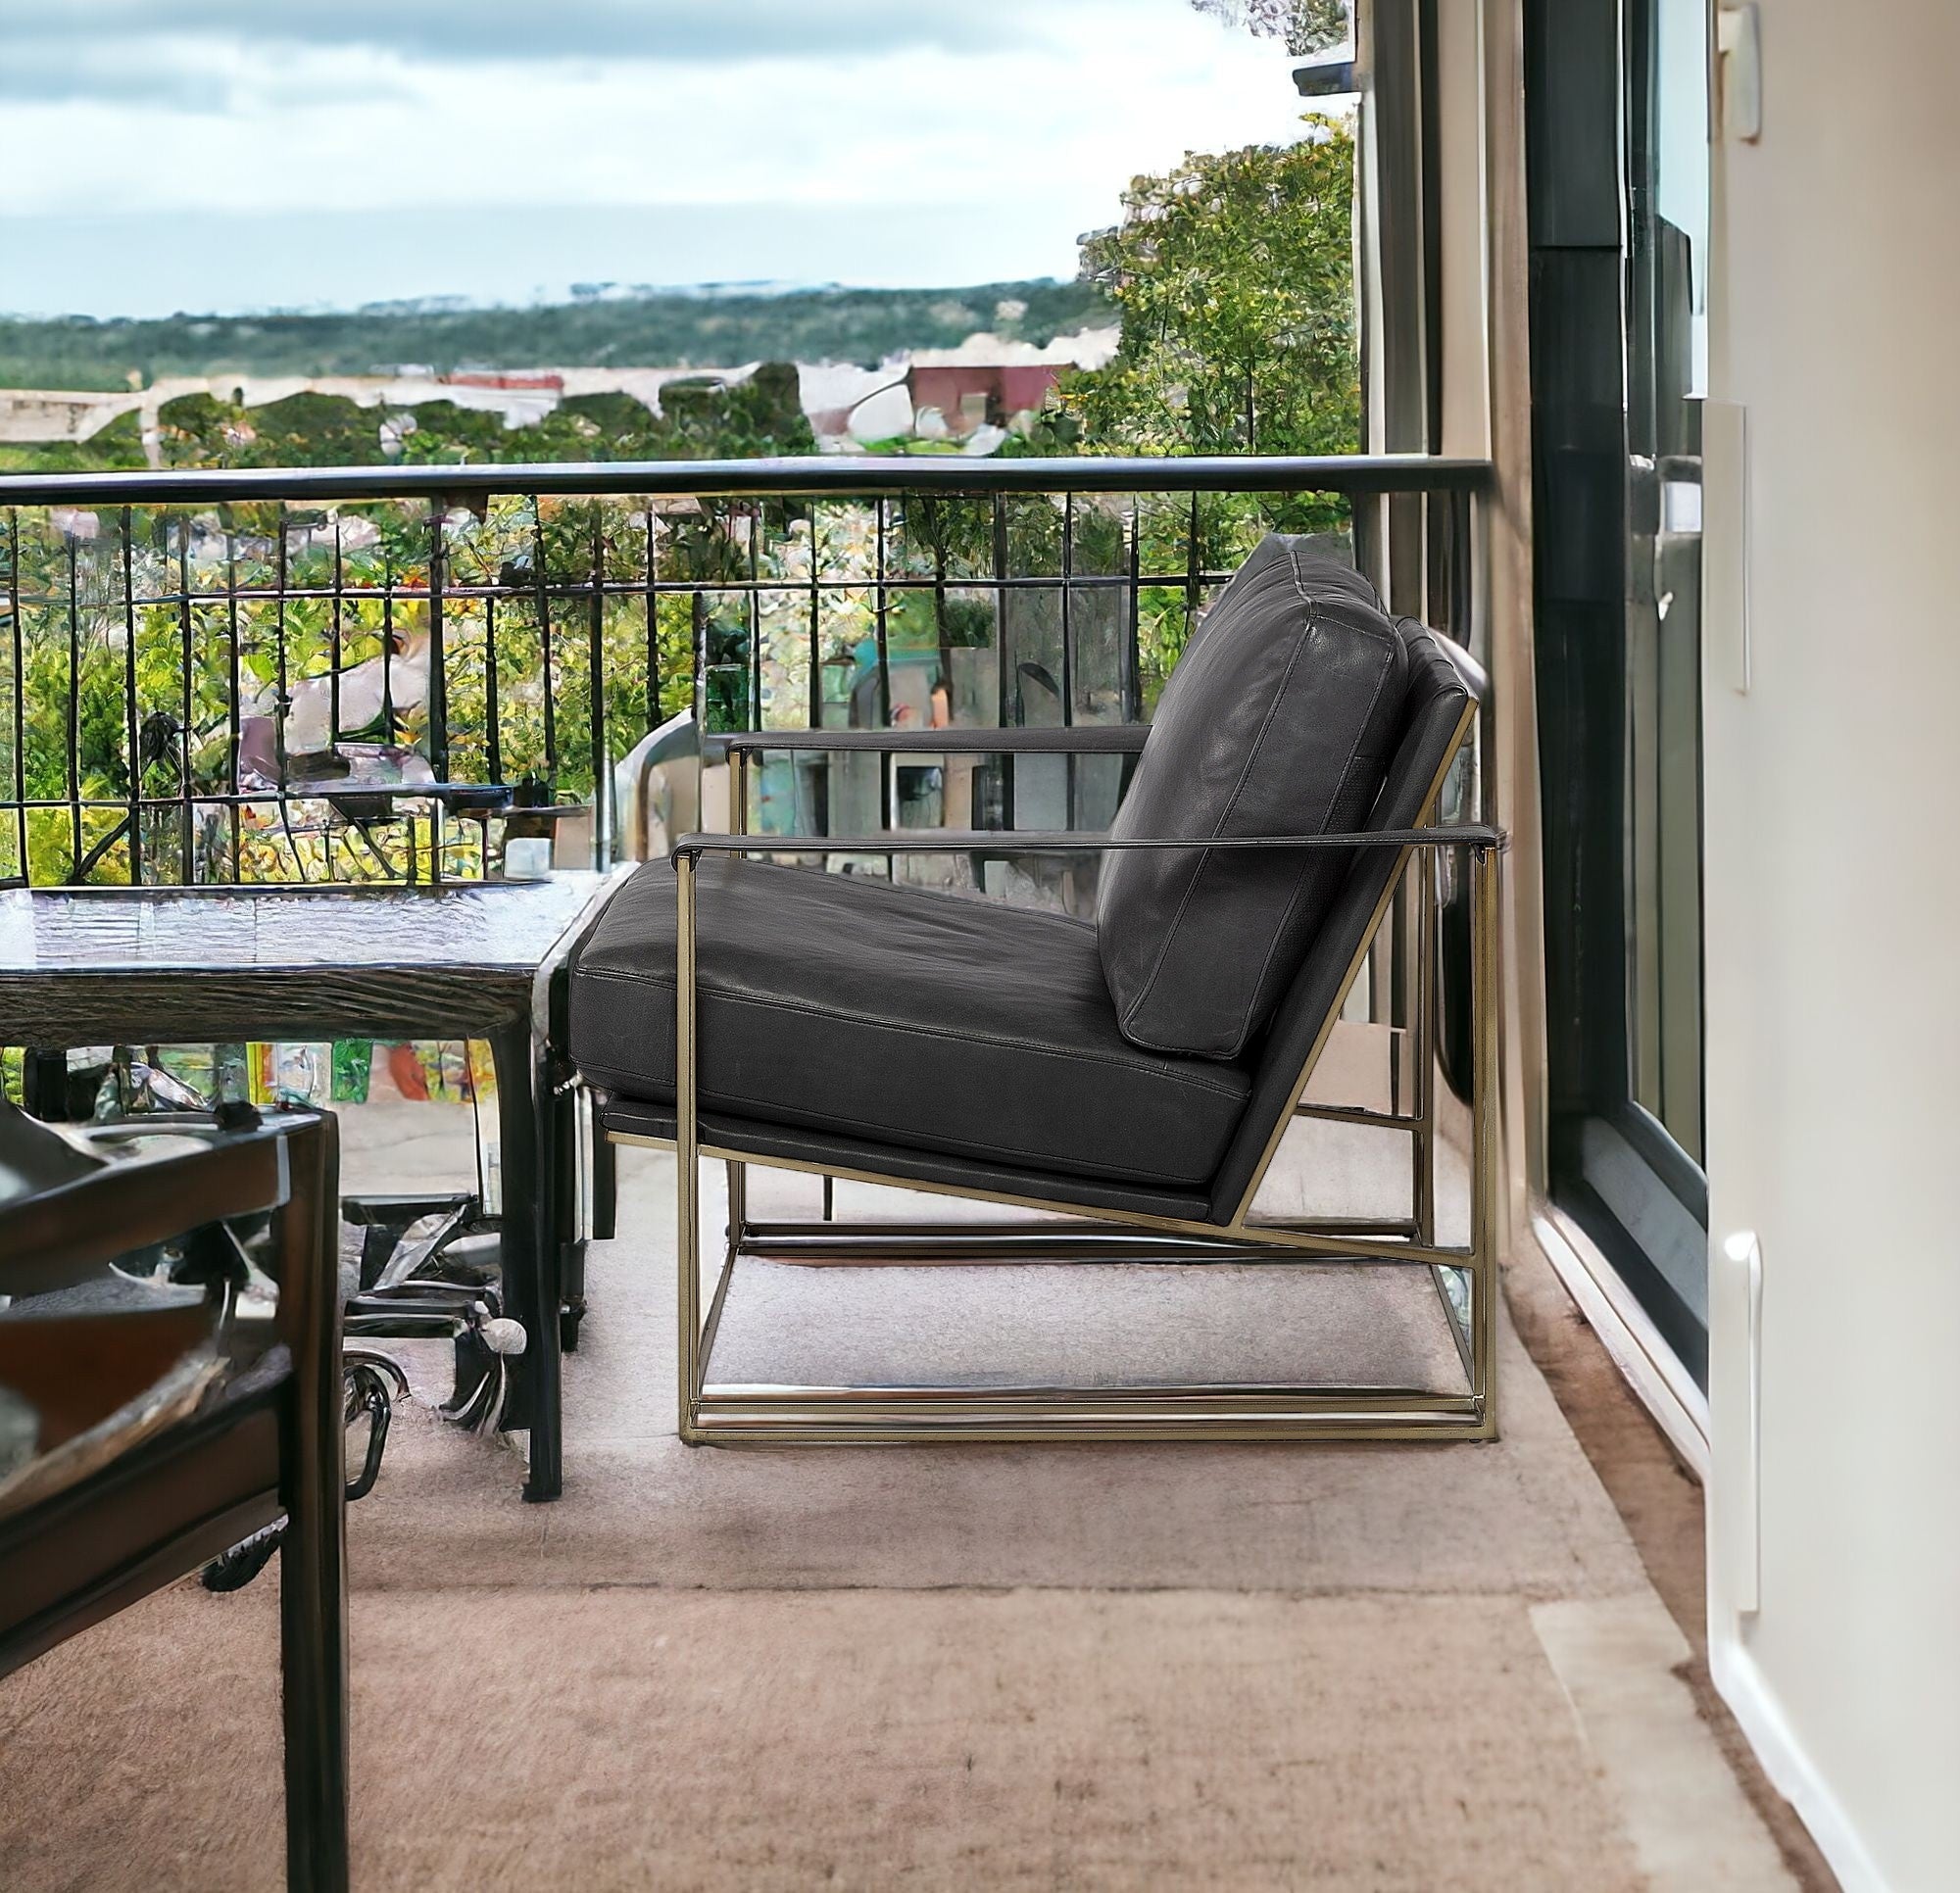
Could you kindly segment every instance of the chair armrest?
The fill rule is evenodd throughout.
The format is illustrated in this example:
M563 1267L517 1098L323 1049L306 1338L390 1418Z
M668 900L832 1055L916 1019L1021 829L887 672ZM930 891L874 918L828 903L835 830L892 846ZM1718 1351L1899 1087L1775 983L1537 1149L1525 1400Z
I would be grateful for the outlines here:
M1434 827L1318 835L1190 838L1114 838L1091 831L941 830L847 837L692 834L678 838L669 855L673 859L710 853L902 854L931 852L1080 853L1118 849L1289 849L1362 847L1423 847L1504 850L1508 838L1502 830L1485 824L1459 823Z
M991 754L1000 753L1139 753L1144 747L1151 726L1139 724L1005 729L942 728L863 730L788 730L746 732L720 738L728 754L743 754L769 752L867 752L893 753Z
M128 1130L168 1131L209 1138L202 1149L128 1156L0 1207L0 1294L33 1295L75 1285L117 1258L215 1222L281 1206L289 1190L285 1139L295 1129L293 1118L270 1117L256 1129L220 1133L204 1118L186 1122L171 1113L132 1122Z

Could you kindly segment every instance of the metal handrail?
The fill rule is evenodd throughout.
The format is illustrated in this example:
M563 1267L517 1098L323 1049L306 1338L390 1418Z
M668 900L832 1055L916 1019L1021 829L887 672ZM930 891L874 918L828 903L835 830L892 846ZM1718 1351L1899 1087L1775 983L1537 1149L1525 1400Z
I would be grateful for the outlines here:
M1019 853L1077 853L1139 850L1185 852L1329 849L1416 847L1503 851L1508 846L1507 832L1484 823L1456 822L1438 826L1315 834L1181 837L1117 837L1094 831L937 830L883 831L861 836L818 836L788 834L685 834L674 843L669 856L676 861L709 853L903 854L998 850Z
M399 465L308 468L206 468L157 471L0 475L0 507L193 505L252 501L350 501L499 495L868 496L909 493L1318 492L1353 495L1484 490L1492 477L1487 461L1414 454L1324 456L1083 457L840 456L706 461Z
M1147 724L1104 724L973 729L938 726L877 730L829 729L788 730L778 728L727 734L719 739L726 753L742 755L792 752L937 754L1097 753L1134 754L1141 752L1148 734Z
M892 725L896 664L892 624L924 594L937 614L992 600L991 683L942 621L936 661L969 693L961 727L1099 719L1070 749L1127 753L1141 740L1100 722L1145 716L1144 613L1182 609L1188 625L1230 575L1235 533L1200 504L1204 496L1346 496L1361 568L1385 568L1386 495L1421 496L1432 620L1461 642L1474 633L1479 508L1491 474L1483 461L1407 455L980 459L947 455L525 464L233 468L0 476L0 668L11 670L12 768L0 776L0 822L13 830L10 872L43 849L43 877L84 882L120 848L130 881L240 877L248 827L304 877L303 848L325 876L441 878L457 818L498 786L535 774L558 804L593 796L593 858L614 859L619 830L612 788L625 789L629 836L643 832L649 782L678 738L646 734L680 706L683 665L703 764L763 749L815 749L797 733L725 752L724 724L760 722L765 654L802 637L808 649L791 720L823 723L827 665L854 664L871 687L824 748L883 752L879 805L890 815L894 754L994 751L989 791L1017 812L1016 756L1059 747L1037 733L972 738ZM424 714L429 784L369 767L332 778L288 767L286 718L299 692L326 688L330 744L350 756L363 740L343 712L343 677L378 665L380 750ZM293 566L287 533L318 532L334 500L394 506L415 547L353 578L342 567L342 513ZM30 634L43 650L66 639L66 728L37 732L42 756L65 751L59 781L26 770L28 704L48 704L23 662ZM688 539L669 557L650 504L662 494L706 502L727 558L699 561ZM93 691L118 687L116 769L85 786L80 738L107 726L76 713L83 658ZM992 551L938 547L925 504L936 495L992 512ZM327 622L332 659L288 676L286 612L303 605ZM453 689L479 669L481 757L452 755ZM861 509L866 543L832 566L819 558L815 516ZM424 639L418 698L405 713L396 627L406 606ZM867 634L840 659L819 619L841 600L862 614ZM457 559L480 520L528 506L534 517L494 523L500 564ZM805 566L771 566L758 556L773 522L784 540L808 530ZM538 496L587 497L594 519L552 528ZM1015 550L1014 519L1054 510L1038 553ZM274 678L246 715L245 658L270 657ZM153 661L176 664L174 685L138 691L138 644ZM377 650L343 665L343 612ZM255 500L283 510L283 528L224 511ZM464 849L461 872L488 871L488 830ZM662 827L699 825L700 805L682 795ZM1086 559L1077 530L1094 507L1100 538ZM122 637L90 652L84 642L119 617ZM533 714L511 686L542 676ZM1052 695L1031 712L1021 694L1031 677ZM1071 825L1079 780L1071 763L1064 789ZM20 548L40 547L30 585ZM1084 675L1102 693L1085 712ZM736 623L733 655L713 642ZM612 752L627 733L624 774Z

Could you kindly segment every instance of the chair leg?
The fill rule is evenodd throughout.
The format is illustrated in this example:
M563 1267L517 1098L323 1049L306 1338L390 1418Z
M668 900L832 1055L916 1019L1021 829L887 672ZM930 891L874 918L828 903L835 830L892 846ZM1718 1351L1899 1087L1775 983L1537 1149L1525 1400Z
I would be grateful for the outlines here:
M490 1041L497 1074L502 1183L502 1240L506 1312L524 1325L526 1349L513 1364L515 1396L508 1405L504 1425L529 1429L529 1469L523 1497L535 1501L555 1500L562 1492L562 1338L559 1317L561 1300L555 1154L557 1110L549 1055L535 1059L527 1020L500 1027Z
M676 1056L676 1266L679 1332L677 1357L678 1403L677 1433L683 1444L698 1444L697 1402L701 1369L701 1327L699 1286L700 1222L698 1129L697 1112L695 859L684 852L675 858L677 940L675 1037Z
M618 1192L616 1149L601 1128L595 1125L592 1142L592 1235L595 1239L612 1239L616 1234Z
M534 1044L531 1081L536 1141L533 1169L537 1193L536 1239L537 1287L536 1296L540 1340L527 1347L535 1369L529 1479L523 1495L532 1502L556 1500L563 1492L563 1372L565 1259L578 1213L576 1096L572 1089L573 1072L547 1045Z
M342 1502L337 1488L331 1497L295 1501L281 1547L281 1626L286 1787L287 1885L295 1893L345 1893L349 1883L348 1781L348 1659Z
M700 1224L698 1179L699 1166L692 1137L676 1148L677 1243L676 1247L679 1334L677 1356L678 1406L677 1434L683 1445L702 1444L697 1432L696 1392L701 1370L701 1326L699 1277Z
M337 1255L336 1135L331 1117L292 1140L292 1194L280 1213L282 1323L293 1353L293 1376L283 1416L282 1481L288 1524L281 1550L281 1626L288 1887L302 1893L345 1893L349 1877L348 1794L348 1644L345 1553L345 1480Z
M586 1120L586 1093L576 1086L576 1073L548 1044L537 1047L537 1089L543 1103L543 1149L538 1163L551 1175L551 1230L545 1286L548 1306L559 1310L559 1354L569 1354L578 1348L578 1325L586 1312L586 1233L580 1224L585 1178L579 1163ZM598 1165L594 1159L594 1192L598 1188Z
M1501 1291L1499 1262L1500 1120L1500 988L1498 976L1498 857L1487 849L1471 850L1473 1072L1472 1083L1471 1246L1476 1259L1473 1270L1473 1354L1476 1383L1483 1396L1483 1437L1498 1437L1497 1376L1498 1302Z

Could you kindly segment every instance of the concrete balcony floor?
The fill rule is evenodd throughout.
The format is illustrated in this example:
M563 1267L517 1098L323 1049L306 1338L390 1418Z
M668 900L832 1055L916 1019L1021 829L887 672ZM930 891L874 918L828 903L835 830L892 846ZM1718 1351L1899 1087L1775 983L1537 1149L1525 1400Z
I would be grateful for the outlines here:
M622 1151L621 1239L593 1248L590 1320L567 1369L566 1495L552 1507L521 1504L515 1450L401 1410L380 1486L351 1511L355 1876L360 1889L598 1887L1326 1887L1363 1889L1762 1889L1820 1883L1801 1844L1698 1684L1681 1595L1699 1549L1679 1509L1690 1486L1618 1407L1620 1499L1662 1542L1640 1547L1509 1319L1501 1342L1503 1439L1491 1445L944 1447L863 1450L690 1451L673 1434L671 1158ZM0 1687L0 1885L52 1889L272 1888L281 1862L275 1571L231 1597L182 1584L70 1643ZM346 1114L346 1187L417 1188L470 1172L467 1111L377 1105ZM1601 1412L1624 1396L1546 1278L1520 1262L1509 1286L1527 1331L1563 1330L1556 1374ZM1280 1189L1395 1191L1405 1145L1348 1132L1282 1175ZM1314 1346L1379 1339L1384 1306L1337 1296L1298 1331ZM418 1392L445 1394L440 1353L420 1352ZM806 1311L829 1271L802 1271L785 1291ZM1248 1340L1272 1314L1247 1302Z

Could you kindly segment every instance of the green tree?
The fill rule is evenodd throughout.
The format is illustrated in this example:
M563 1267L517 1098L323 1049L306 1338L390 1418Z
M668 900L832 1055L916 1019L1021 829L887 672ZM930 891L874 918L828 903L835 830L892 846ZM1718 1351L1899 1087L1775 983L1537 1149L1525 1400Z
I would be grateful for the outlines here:
M747 379L726 388L711 380L669 382L660 391L664 423L658 444L664 458L702 459L809 455L817 446L801 405L798 371L792 364L762 363Z
M244 444L247 427L243 407L202 392L173 398L163 403L158 412L161 446L166 464L190 466L230 464Z
M49 473L139 469L146 465L139 413L132 412L117 417L81 442L0 444L0 472L28 471Z
M1353 140L1347 124L1310 115L1306 139L1289 146L1257 146L1218 155L1191 155L1167 175L1137 177L1124 195L1124 221L1082 240L1082 275L1108 296L1121 313L1121 345L1106 367L1071 377L1028 443L1030 450L1176 455L1229 454L1298 455L1352 453L1359 447L1361 418L1352 267ZM1311 533L1345 531L1349 510L1339 495L1222 495L1189 505L1177 496L1139 496L1136 530L1145 570L1174 570L1189 558L1206 571L1235 568L1267 529ZM1190 586L1145 586L1137 601L1144 702L1153 704L1205 601Z
M1283 40L1291 54L1299 58L1340 46L1348 36L1348 0L1192 0L1199 12L1244 26L1257 36Z
M399 443L401 460L410 462L557 461L714 459L813 454L816 445L799 402L797 369L786 363L766 363L732 386L710 376L669 382L662 390L659 416L634 396L620 392L573 396L528 426L506 428L501 415L439 399L395 414L340 397L305 392L251 409L202 393L172 399L159 412L163 458L170 466L295 466L379 463L388 458L383 424ZM105 465L143 463L134 415L120 423L81 447L34 448L19 463L36 468L87 470Z
M247 410L243 428L248 437L231 464L265 467L377 463L383 459L379 430L382 413L343 397L305 391Z
M1105 291L1122 314L1122 343L1108 366L1077 376L1063 394L1063 412L1080 422L1085 444L1134 452L1298 454L1353 452L1359 443L1360 410L1352 273L1353 142L1346 124L1309 116L1310 136L1290 146L1257 146L1215 156L1193 154L1166 175L1138 177L1124 194L1123 222L1083 239L1082 275Z
M465 408L447 399L417 405L407 411L415 425L401 431L402 459L409 463L442 462L453 463L493 461L508 458L532 458L527 454L512 453L508 431L499 413Z

